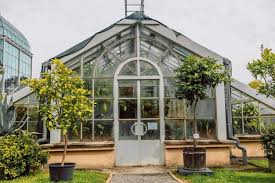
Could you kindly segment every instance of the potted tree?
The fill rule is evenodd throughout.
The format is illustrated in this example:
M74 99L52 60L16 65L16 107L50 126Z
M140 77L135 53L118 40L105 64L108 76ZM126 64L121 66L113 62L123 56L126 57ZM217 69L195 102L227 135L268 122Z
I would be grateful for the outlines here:
M248 63L247 68L252 74L255 79L259 79L260 81L257 87L257 91L268 96L275 97L275 53L272 52L272 49L263 48L263 45L262 48L261 53L261 57L260 59L254 60L250 63ZM266 130L266 131L261 137L261 143L269 161L269 166L274 173L275 171L275 134L274 129L272 130Z
M92 93L84 88L84 81L72 71L63 64L61 60L55 59L51 61L51 70L44 73L40 79L29 79L24 81L23 83L30 87L36 94L39 101L41 101L40 108L41 117L46 123L47 128L51 131L52 130L60 130L63 138L64 144L64 150L62 159L60 163L49 164L50 176L51 181L67 180L71 180L73 177L73 172L75 167L75 163L69 163L65 162L67 150L68 142L68 130L77 128L80 123L84 122L86 117L89 117L92 113L94 109L94 102L87 97Z
M196 114L197 105L200 100L204 100L208 98L207 93L207 88L215 88L218 84L230 82L230 78L228 74L224 69L222 64L218 64L216 60L212 58L208 57L203 58L196 56L188 56L179 66L176 70L176 95L177 99L185 99L188 106L192 106L193 118L192 131L193 129L193 147L189 148L184 148L183 152L184 156L184 169L192 171L200 171L205 168L206 164L206 149L202 147L197 147L199 138Z

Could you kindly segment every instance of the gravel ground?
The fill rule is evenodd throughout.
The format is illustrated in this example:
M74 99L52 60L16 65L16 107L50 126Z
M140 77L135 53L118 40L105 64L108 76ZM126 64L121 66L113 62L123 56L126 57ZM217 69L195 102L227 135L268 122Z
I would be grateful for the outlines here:
M173 179L168 173L164 174L156 174L150 175L146 174L142 175L128 175L118 174L114 174L112 178L111 183L179 183Z

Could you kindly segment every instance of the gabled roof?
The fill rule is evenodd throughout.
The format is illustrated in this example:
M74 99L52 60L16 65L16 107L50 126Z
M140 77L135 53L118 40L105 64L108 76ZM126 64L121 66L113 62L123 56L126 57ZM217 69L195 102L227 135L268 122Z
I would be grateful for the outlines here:
M253 89L247 85L241 82L234 79L231 83L231 87L232 87L237 90L243 93L244 93L250 97L258 101L275 110L275 100L271 97L267 97L264 95L259 93L254 89Z
M193 41L187 37L176 31L168 27L162 23L143 14L139 12L136 12L120 20L101 31L86 39L78 44L52 58L57 58L61 59L65 62L78 55L90 48L96 46L101 43L105 40L124 30L128 28L134 24L138 23L138 22L144 25L148 28L178 44L196 54L205 57L210 56L218 60L219 62L223 63L223 57L208 49Z
M146 20L154 20L150 18L139 12L136 12L134 13L123 19L122 19L106 28L99 32L98 32L92 36L88 38L74 46L63 52L54 57L55 58L59 58L59 59L66 56L76 52L80 50L86 46L95 36L101 33L109 30L119 23L120 22L125 19L132 20L139 20L137 21Z

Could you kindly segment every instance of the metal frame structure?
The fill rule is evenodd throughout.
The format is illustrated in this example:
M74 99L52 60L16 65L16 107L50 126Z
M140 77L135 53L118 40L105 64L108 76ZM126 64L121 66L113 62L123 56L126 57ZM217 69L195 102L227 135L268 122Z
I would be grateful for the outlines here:
M265 130L269 128L273 128L275 125L275 100L271 97L267 98L267 97L261 94L257 93L257 91L242 83L236 80L231 83L231 95L232 115L234 131L235 135L243 136L246 135L256 135L261 134ZM251 110L249 112L244 110Z
M126 0L125 1L125 17L126 17L130 14L128 13L133 13L138 11L143 14L144 14L144 0L136 0L132 2L130 1L132 0ZM135 9L130 9L133 8Z

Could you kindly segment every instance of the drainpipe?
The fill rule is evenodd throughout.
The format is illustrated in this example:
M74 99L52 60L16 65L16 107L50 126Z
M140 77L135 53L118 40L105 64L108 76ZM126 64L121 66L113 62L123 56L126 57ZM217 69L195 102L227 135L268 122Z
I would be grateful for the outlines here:
M238 138L233 135L233 131L232 116L231 99L231 88L230 83L229 83L225 85L225 90L226 106L226 117L227 135L228 139L233 140L236 142L236 147L242 151L243 160L243 164L246 165L248 164L247 151L245 147L241 146L240 141ZM224 59L224 63L225 69L229 71L230 76L232 76L232 68L231 61L225 58Z
M47 143L47 129L45 124L43 121L43 129L42 138L38 139L36 142L39 144L43 144Z

